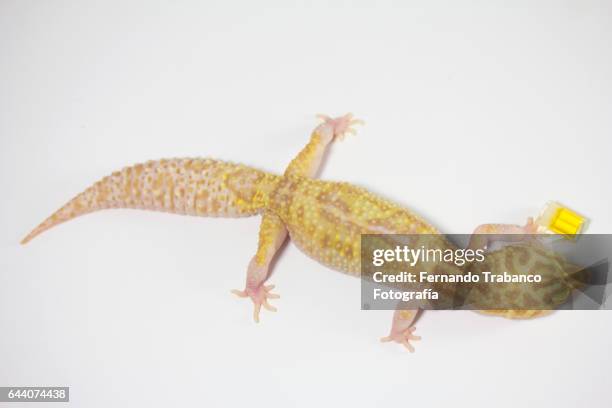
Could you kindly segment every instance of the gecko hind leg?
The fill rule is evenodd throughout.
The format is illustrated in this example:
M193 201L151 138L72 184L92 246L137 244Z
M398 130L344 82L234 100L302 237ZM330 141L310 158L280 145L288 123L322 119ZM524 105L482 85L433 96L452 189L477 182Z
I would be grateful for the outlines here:
M336 118L332 118L326 115L316 115L324 121L316 127L313 131L309 142L290 163L286 169L284 174L310 178L315 177L320 168L326 151L329 145L334 141L338 139L342 139L347 133L356 134L353 125L364 124L364 122L355 118L350 113Z
M271 213L264 213L260 227L258 248L256 253L251 260L248 267L245 288L244 290L232 290L232 293L243 298L250 297L254 304L254 310L253 317L255 322L259 322L259 315L262 307L270 311L276 311L275 307L269 304L268 299L278 299L280 296L271 292L275 285L264 285L269 276L270 265L273 260L276 253L283 243L287 235L286 229L279 217Z
M399 309L394 312L392 326L389 335L381 338L380 342L390 342L392 341L401 344L412 353L416 350L409 341L417 341L421 339L421 337L414 334L416 328L414 324L419 310L401 310Z
M268 299L278 298L278 295L271 293L273 285L264 285L270 274L271 264L276 254L285 240L288 234L286 227L278 216L266 210L263 215L259 232L259 241L257 253L250 262L247 273L246 285L244 290L231 290L237 296L245 298L250 297L255 306L253 315L255 322L259 322L259 314L262 307L271 311L277 310L269 304ZM285 172L285 176L314 177L320 168L327 148L331 142L349 132L354 132L351 126L364 122L353 118L352 114L348 114L341 117L333 119L327 116L321 117L324 121L315 128L308 143L289 164Z

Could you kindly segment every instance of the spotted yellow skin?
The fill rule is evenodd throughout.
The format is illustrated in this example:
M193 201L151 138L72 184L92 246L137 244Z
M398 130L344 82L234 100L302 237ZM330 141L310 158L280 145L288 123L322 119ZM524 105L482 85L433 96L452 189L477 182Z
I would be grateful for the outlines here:
M360 274L360 243L362 234L401 233L439 233L436 229L411 211L371 193L364 189L348 183L330 182L301 177L286 177L279 181L277 188L273 190L269 204L270 210L281 218L289 232L293 242L306 254L327 266L356 276Z
M211 159L187 158L185 159L163 159L127 167L108 176L97 182L70 201L44 221L22 240L24 244L47 229L81 215L108 208L129 208L168 212L178 214L201 216L230 217L240 217L258 214L268 205L270 194L278 181L279 177L245 166Z

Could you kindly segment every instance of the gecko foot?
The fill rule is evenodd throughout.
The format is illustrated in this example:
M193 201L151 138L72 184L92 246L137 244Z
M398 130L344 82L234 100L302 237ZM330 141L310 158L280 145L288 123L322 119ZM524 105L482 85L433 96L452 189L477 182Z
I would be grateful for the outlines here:
M416 341L422 338L413 334L417 327L412 326L404 330L398 331L392 330L390 334L380 339L381 342L389 342L393 341L403 345L412 353L416 350L414 348L410 342L411 340Z
M245 290L231 290L232 293L242 298L250 297L254 304L254 310L253 317L255 322L259 324L259 315L262 305L267 310L274 312L278 311L275 307L269 304L268 299L277 299L281 297L277 294L271 293L271 290L274 289L275 285L263 285L263 284L255 288L251 288L247 287Z
M332 118L327 115L319 114L316 116L324 121L322 125L326 125L330 127L333 133L333 137L342 140L348 132L349 133L355 135L357 131L352 127L355 125L363 125L364 121L357 119L355 119L351 113L345 115L337 118Z

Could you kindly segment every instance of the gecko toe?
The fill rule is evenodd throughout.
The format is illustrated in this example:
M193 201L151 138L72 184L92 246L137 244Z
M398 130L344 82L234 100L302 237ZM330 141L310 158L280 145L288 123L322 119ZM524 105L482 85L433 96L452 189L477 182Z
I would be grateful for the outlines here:
M262 304L265 309L272 312L276 312L277 310L277 308L269 304L267 300L264 300Z
M407 340L402 342L403 346L411 353L414 353L415 351L415 349Z
M259 323L259 316L261 308L261 304L255 304L253 315L253 316L255 323Z
M245 298L249 296L248 295L246 292L246 291L234 289L233 290L232 288L231 293L241 298Z

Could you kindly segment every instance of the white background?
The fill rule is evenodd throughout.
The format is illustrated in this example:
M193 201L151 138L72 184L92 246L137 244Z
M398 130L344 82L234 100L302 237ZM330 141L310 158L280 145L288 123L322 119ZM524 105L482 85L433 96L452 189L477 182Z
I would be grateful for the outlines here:
M194 406L310 406L316 404L487 407L607 405L610 395L612 312L562 312L534 321L512 321L465 312L428 312L417 324L421 340L414 355L377 339L388 332L392 312L361 312L359 281L326 269L288 245L271 279L281 294L276 315L264 311L259 326L251 321L251 302L232 297L228 290L242 287L247 264L256 247L258 218L233 220L196 218L123 210L95 213L51 230L24 247L16 244L30 229L86 186L122 166L160 157L209 156L280 172L307 140L317 112L338 115L350 111L368 122L356 136L334 146L321 177L353 182L415 209L446 233L468 233L483 222L522 223L548 200L558 200L592 219L590 233L612 233L610 163L612 128L612 4L606 1L438 2L366 2L328 7L323 3L196 1L0 1L0 385L69 385L73 407Z

